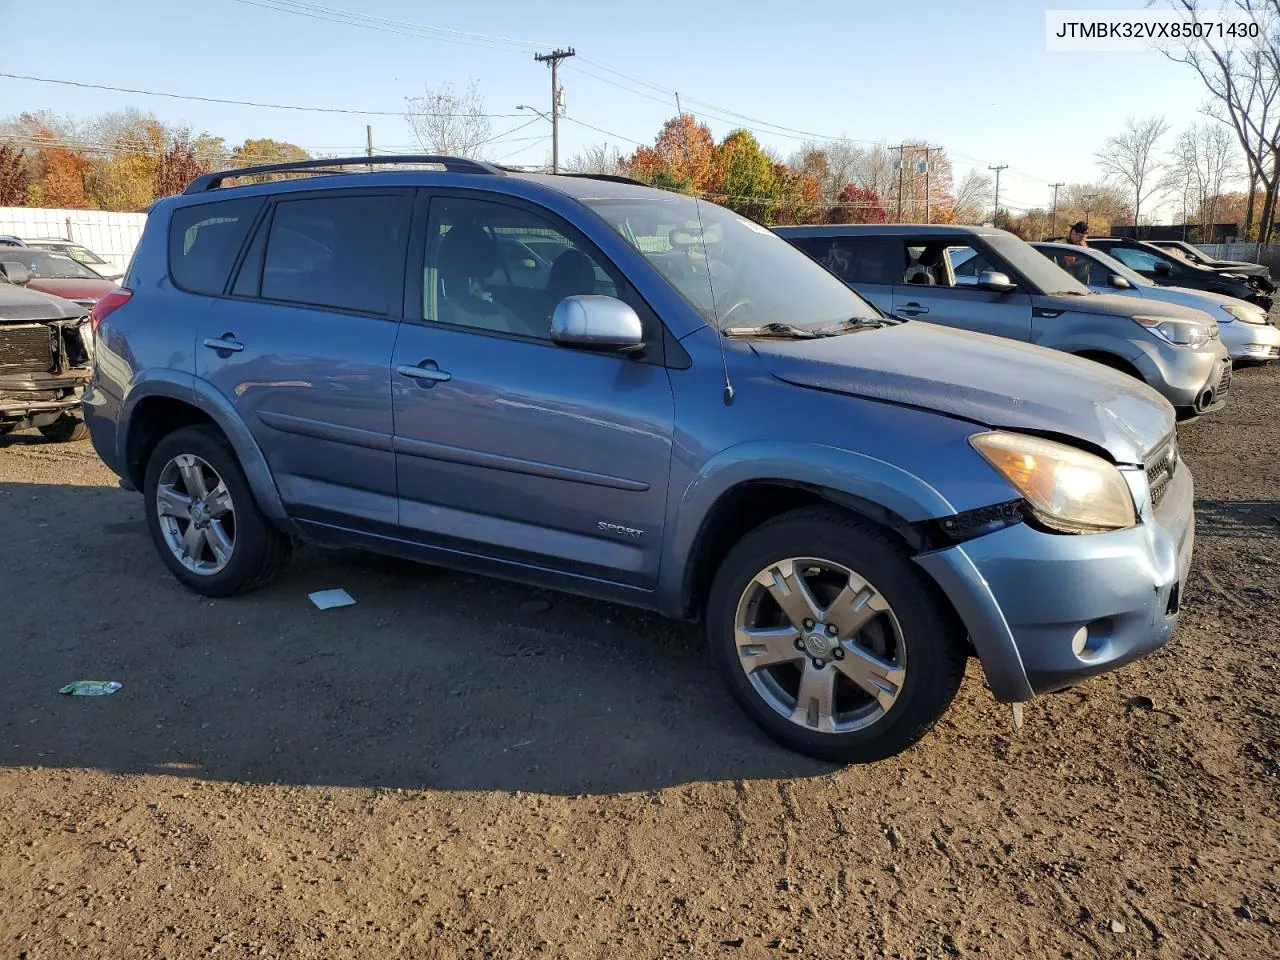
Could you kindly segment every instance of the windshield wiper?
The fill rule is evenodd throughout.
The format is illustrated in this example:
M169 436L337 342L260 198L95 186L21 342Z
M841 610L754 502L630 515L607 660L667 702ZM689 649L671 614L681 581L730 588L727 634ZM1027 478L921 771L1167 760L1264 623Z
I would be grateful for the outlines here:
M755 326L733 327L726 328L723 332L725 336L736 338L767 338L808 339L828 335L782 322L771 322Z
M819 328L819 332L829 335L835 335L840 332L847 332L853 330L875 329L900 324L902 320L894 318L856 316Z

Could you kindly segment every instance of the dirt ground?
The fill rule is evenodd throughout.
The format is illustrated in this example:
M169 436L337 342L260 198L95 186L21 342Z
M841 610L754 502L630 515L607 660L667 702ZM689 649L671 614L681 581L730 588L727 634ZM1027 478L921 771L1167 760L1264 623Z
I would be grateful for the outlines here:
M1022 731L984 689L975 663L946 720L909 753L874 766L834 769L778 749L739 714L711 672L695 629L605 605L372 557L304 551L281 582L249 598L211 602L184 591L165 573L146 536L140 497L117 490L87 443L53 446L28 433L0 440L0 679L0 958L391 957L1040 957L1277 958L1280 950L1280 369L1240 371L1228 409L1180 430L1198 486L1199 540L1181 629L1157 656L1028 706ZM80 678L121 680L124 689L101 700L58 696L60 685ZM340 585L359 599L356 607L318 612L306 593Z

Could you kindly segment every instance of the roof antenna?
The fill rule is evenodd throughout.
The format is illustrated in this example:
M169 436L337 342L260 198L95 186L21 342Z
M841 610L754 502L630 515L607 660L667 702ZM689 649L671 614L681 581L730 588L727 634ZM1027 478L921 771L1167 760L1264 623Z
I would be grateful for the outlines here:
M699 235L707 271L708 284L711 294L712 311L715 316L714 328L720 352L724 377L723 401L725 406L731 406L735 397L735 392L731 382L727 364L724 342L724 335L720 328L720 321L710 266L711 261L706 247L705 230L700 209L700 200L694 195L695 211L698 219L699 229Z

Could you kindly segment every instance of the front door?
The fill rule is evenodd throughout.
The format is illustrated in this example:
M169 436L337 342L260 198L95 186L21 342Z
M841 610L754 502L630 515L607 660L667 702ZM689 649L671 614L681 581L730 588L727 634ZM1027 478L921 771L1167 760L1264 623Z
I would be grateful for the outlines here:
M408 191L327 191L313 194L287 194L273 205L260 225L232 287L232 296L217 299L200 325L196 343L197 375L215 386L237 409L265 456L285 505L299 517L342 524L396 524L390 363L403 301L403 265L413 193Z
M395 348L392 373L401 526L405 536L438 546L645 588L657 580L673 438L674 402L656 321L613 267L576 231L537 208L442 193L430 199L424 235L411 246L410 289L421 279ZM651 346L642 358L559 347L549 340L551 313L562 298L580 294L619 296L639 308Z
M1017 289L1003 293L986 290L977 285L977 279L984 270L1004 271L1004 266L993 261L989 252L978 248L941 240L933 242L912 243L907 246L908 263L905 274L894 287L893 313L901 318L918 320L1024 341L1030 341L1032 324L1030 295Z

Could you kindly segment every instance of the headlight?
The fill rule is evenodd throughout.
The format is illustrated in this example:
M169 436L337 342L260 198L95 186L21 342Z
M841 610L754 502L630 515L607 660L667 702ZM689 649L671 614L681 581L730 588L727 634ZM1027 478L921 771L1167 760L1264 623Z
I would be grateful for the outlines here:
M1260 309L1244 303L1220 304L1221 309L1230 316L1226 319L1219 322L1231 322L1231 319L1237 319L1245 323L1261 325L1266 323L1266 313Z
M1101 458L1061 443L1016 433L988 432L970 437L970 443L1026 500L1037 519L1050 528L1067 533L1092 533L1129 527L1135 524L1136 518L1132 496L1125 480L1117 468Z
M1216 328L1212 333L1207 325L1198 321L1159 316L1149 316L1139 315L1131 318L1165 342L1175 345L1194 347L1201 346L1216 336Z

